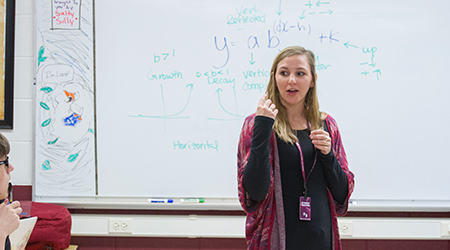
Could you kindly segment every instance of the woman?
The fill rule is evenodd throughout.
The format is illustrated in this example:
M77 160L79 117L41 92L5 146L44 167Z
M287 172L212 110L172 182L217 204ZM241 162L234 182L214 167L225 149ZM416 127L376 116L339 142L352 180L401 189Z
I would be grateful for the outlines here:
M320 111L316 91L315 57L312 52L301 47L293 46L285 49L279 53L273 62L270 79L266 93L259 102L256 113L246 118L241 132L238 151L238 186L240 202L247 214L246 235L248 249L272 249L277 250L290 249L342 249L338 232L337 215L345 215L348 207L348 201L354 186L353 174L348 170L346 156L336 122L332 117Z

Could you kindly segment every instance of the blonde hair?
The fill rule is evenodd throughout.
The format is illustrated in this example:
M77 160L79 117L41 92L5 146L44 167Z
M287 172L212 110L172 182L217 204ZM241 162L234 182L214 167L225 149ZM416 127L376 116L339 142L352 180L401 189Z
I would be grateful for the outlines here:
M287 57L295 55L305 55L309 64L314 85L309 90L305 98L305 114L306 118L311 124L311 130L314 130L323 128L323 119L319 108L319 104L316 89L316 82L315 57L313 52L302 47L298 46L291 46L282 50L275 58L272 66L270 79L266 90L267 96L276 106L279 111L276 117L273 127L279 138L288 143L294 144L298 139L295 132L291 127L286 109L281 102L280 95L275 78L278 65L280 61Z

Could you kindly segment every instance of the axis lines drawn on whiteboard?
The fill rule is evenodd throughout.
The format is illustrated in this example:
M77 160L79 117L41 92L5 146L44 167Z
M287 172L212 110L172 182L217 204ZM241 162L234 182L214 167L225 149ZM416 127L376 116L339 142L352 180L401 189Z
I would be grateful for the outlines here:
M185 86L189 89L189 93L187 99L187 100L184 105L181 109L182 110L175 112L177 113L170 114L166 114L165 106L166 106L164 95L163 85L161 84L160 86L163 105L163 115L147 115L141 114L133 115L129 115L129 117L140 118L150 118L167 120L168 119L188 119L191 117L189 116L178 116L181 114L185 111L188 106L190 101L193 88L193 84L192 83ZM211 120L239 120L246 117L237 114L237 104L235 105L236 107L236 113L232 113L227 110L223 105L221 101L220 95L221 94L219 93L224 91L220 88L218 88L216 92L219 105L224 112L237 118L230 119L208 118L206 119ZM218 80L210 80L214 82Z
M36 82L37 87L36 138L36 195L91 195L95 193L94 134L94 96L92 79L93 59L92 45L90 3L85 4L78 1L51 1L51 7L48 0L40 0L37 4L43 5L37 15L38 41L38 48ZM86 12L81 14L82 4ZM87 26L87 30L82 28Z
M181 110L173 114L166 114L166 107L164 91L163 86L164 85L160 84L161 94L162 99L163 115L144 115L140 114L134 115L129 115L129 117L146 118L163 119L164 121L164 127L166 131L166 125L167 119L187 119L190 117L188 116L177 116L179 115L185 111L188 106L190 101L193 88L193 84L192 83L185 86L185 87L189 89L187 100Z
M327 27L325 22L330 15L338 13L330 7L332 2L319 1L315 2L308 1L301 4L302 6L293 17L287 11L283 12L284 5L282 0L280 0L276 10L277 14L273 19L268 10L261 9L255 4L251 6L238 6L223 19L227 26L236 27L239 33L246 32L245 27L256 24L267 25L267 28L255 33L251 32L246 37L227 35L212 35L209 43L217 54L213 56L214 60L210 65L214 70L197 71L196 77L206 81L198 83L192 80L192 72L183 72L183 70L172 70L168 72L158 72L158 68L150 69L147 73L147 79L160 84L162 108L154 114L139 112L128 117L160 119L164 120L164 126L166 130L168 120L175 119L187 119L194 118L193 115L184 115L190 102L190 97L193 89L190 89L187 100L179 103L179 110L172 113L167 113L167 96L173 93L163 91L167 88L161 83L170 81L175 82L186 79L193 85L199 83L201 87L205 86L218 85L214 92L220 111L215 113L216 117L207 117L207 120L226 121L239 120L245 117L239 113L238 107L240 92L257 91L263 94L271 73L266 69L253 69L259 64L258 58L263 49L273 49L280 50L285 39L289 39L293 36L298 36L302 39L311 40L322 47L329 47L333 50L348 51L348 53L360 53L361 62L351 62L360 67L356 72L362 77L372 77L379 81L381 76L381 70L377 64L376 57L377 47L364 47L345 39L345 33L341 33L339 28ZM166 49L159 52L153 52L152 62L157 65L164 64L174 64L181 56L185 55L184 51L178 52L174 48ZM236 78L236 72L229 73L229 68L233 69L234 63L242 58L242 53L236 53L242 46L248 50L248 64L252 69L242 70L244 78ZM316 55L316 71L323 71L333 67L331 63L319 61L319 55ZM323 22L315 22L318 17Z
M207 118L207 120L228 121L244 119L246 117L238 114L238 107L236 97L235 82L235 78L227 77L230 73L228 69L211 70L200 72L197 71L195 75L197 79L204 78L207 85L222 85L233 84L233 90L235 113L233 113L226 108L224 106L221 100L219 92L223 92L222 88L218 88L215 92L217 95L217 101L222 111L226 114L233 116L231 119L221 118ZM189 94L186 102L180 110L172 114L166 114L166 104L163 84L160 84L162 107L162 113L164 114L156 115L144 114L140 113L136 115L128 115L128 117L141 118L147 118L160 119L164 120L164 126L166 130L167 119L189 119L191 116L179 116L185 111L189 104L194 84L192 83L185 86L189 88ZM158 81L162 82L174 80L184 80L184 74L177 69L169 73L159 73L151 69L147 72L147 80L152 81ZM166 51L162 53L153 53L153 63L159 64L167 60L175 58L175 48L171 51ZM262 89L261 85L249 84L246 83L244 91L258 88ZM228 44L225 37L224 39L225 46L221 48L217 48L217 40L216 43L216 49L221 51L226 49L228 52ZM250 72L245 73L246 78L253 74ZM218 67L213 66L214 68Z
M282 11L284 7L280 0L277 11L277 16L270 21L267 10L260 9L256 4L249 7L241 6L234 9L235 13L228 14L225 21L228 26L238 27L239 32L244 32L246 25L251 25L256 23L269 26L263 33L249 33L245 40L240 40L233 36L212 35L211 39L212 45L216 52L215 61L210 65L215 69L196 73L197 79L206 80L200 84L208 86L219 85L214 92L220 111L216 114L222 113L232 118L210 117L206 119L221 121L242 119L244 116L239 113L237 91L253 91L264 92L271 73L266 69L259 69L243 70L244 79L236 79L234 73L229 75L230 62L242 54L234 54L237 46L245 46L248 50L249 65L254 66L258 65L258 53L264 48L280 50L279 46L288 35L299 35L324 46L342 46L349 50L359 50L362 54L367 56L364 61L359 62L361 68L359 75L366 76L373 75L380 81L381 70L377 66L375 59L376 47L362 47L349 41L345 42L341 41L343 36L338 29L326 28L314 22L309 23L308 18L312 19L314 15L322 17L331 15L336 12L329 8L332 2L305 2L303 9L299 10L296 20L285 16ZM147 71L147 79L158 83L160 87L162 106L159 114L138 113L137 115L129 115L129 117L142 118L163 119L165 129L169 119L186 119L193 118L192 115L183 115L189 105L193 88L189 89L186 101L182 101L178 111L167 113L166 95L171 95L164 92L166 87L161 82L182 80L191 77L193 72L182 72L182 70L174 70L162 73L155 68ZM183 53L176 53L176 49L172 48L158 52L154 52L152 60L154 64L173 64ZM316 66L318 71L325 70L333 66L326 62L318 61L320 56L316 55ZM223 102L226 95L227 101ZM189 81L193 86L192 80Z

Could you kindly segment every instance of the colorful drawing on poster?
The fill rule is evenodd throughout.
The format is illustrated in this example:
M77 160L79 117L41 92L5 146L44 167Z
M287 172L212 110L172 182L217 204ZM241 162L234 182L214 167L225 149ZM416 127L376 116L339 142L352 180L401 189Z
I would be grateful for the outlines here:
M96 194L95 163L95 140L93 74L93 48L92 3L86 1L74 0L61 1L51 0L51 9L48 0L38 0L36 4L40 5L37 24L38 35L37 70L36 74L37 98L36 127L37 131L36 142L36 161L40 163L36 170L36 190L38 195L92 195ZM44 18L51 15L52 19ZM83 13L80 11L83 4Z

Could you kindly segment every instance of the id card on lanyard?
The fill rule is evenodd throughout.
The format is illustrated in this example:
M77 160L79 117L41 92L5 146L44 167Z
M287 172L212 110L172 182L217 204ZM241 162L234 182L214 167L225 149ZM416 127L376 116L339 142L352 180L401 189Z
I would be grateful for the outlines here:
M300 207L299 212L299 219L305 221L310 221L311 219L311 197L307 197L307 181L309 177L315 166L317 159L317 152L315 152L315 157L313 165L308 175L306 177L303 152L299 142L296 142L296 145L299 151L302 174L304 182L304 196L301 196L300 199L299 203Z

